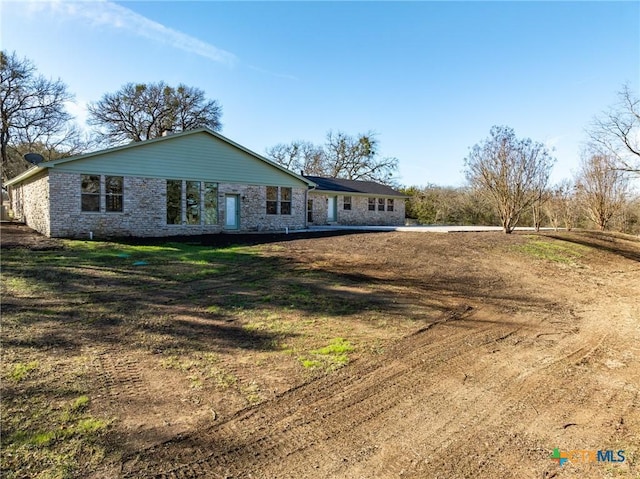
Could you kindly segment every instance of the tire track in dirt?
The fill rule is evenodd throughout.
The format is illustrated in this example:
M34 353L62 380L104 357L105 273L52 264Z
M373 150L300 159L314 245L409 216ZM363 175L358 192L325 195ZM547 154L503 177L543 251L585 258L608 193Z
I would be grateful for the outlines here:
M527 432L527 425L537 420L541 409L556 402L572 404L576 390L563 388L563 370L574 367L598 352L608 336L595 334L578 339L567 333L566 340L549 347L550 361L534 363L532 357L517 358L518 343L495 355L495 346L520 331L520 327L510 323L485 322L475 314L454 321L443 320L401 341L379 360L355 364L329 377L307 384L257 408L242 412L218 427L169 442L141 453L124 466L125 477L189 478L198 477L296 478L427 477L437 471L447 477L474 477L479 471L500 476L506 469L522 471L523 476L552 473L548 457L550 444L544 443ZM483 455L468 455L469 444L485 444ZM509 357L513 357L514 367L505 370ZM469 386L451 393L461 383ZM456 462L446 461L442 457L456 457ZM603 397L603 402L611 402L613 398Z
M143 374L137 360L123 351L116 348L103 350L97 353L96 362L99 383L101 391L108 400L113 403L120 403L124 401L149 397L150 391L146 384L142 378Z
M464 308L462 313L456 312L435 323L437 325L455 320L461 324L447 328L436 328L431 326L400 342L379 361L357 364L334 375L308 384L284 395L272 403L242 413L219 427L145 451L124 466L125 477L198 477L205 469L211 478L217 474L238 477L284 477L280 468L286 463L292 478L296 476L296 468L290 468L292 459L302 468L313 467L310 457L318 457L318 451L322 449L324 458L332 457L331 463L338 464L350 460L341 453L351 448L327 448L327 444L347 431L362 428L366 430L372 420L378 420L393 410L404 409L408 398L418 399L434 388L433 371L445 364L454 366L470 359L478 350L514 332L513 325L498 327L490 322L483 322L469 316L470 309ZM355 459L361 460L376 451L376 445L365 444L353 453ZM161 474L157 469L173 464ZM233 445L225 445L225 440L233 440ZM214 453L217 445L224 445Z
M165 390L164 385L173 372L155 366L156 361L142 353L134 355L129 352L125 354L118 346L94 352L94 370L97 377L92 380L93 384L99 385L93 400L94 407L99 408L101 413L113 421L120 442L125 443L127 447L135 450L165 441L193 427L205 414L200 410L195 409L189 421L185 421L180 413L190 405L185 403L185 390Z

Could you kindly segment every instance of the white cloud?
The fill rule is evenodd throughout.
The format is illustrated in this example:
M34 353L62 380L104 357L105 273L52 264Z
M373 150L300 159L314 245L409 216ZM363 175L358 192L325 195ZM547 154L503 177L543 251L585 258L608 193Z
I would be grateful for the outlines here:
M68 112L74 117L79 126L84 127L86 123L88 116L88 102L81 100L74 101L65 102L65 107Z
M558 146L566 136L567 135L558 135L550 137L549 137L544 140L544 144L548 149L552 151L556 150Z
M125 30L130 33L192 53L216 62L232 66L237 62L237 57L233 54L208 43L149 19L127 8L109 1L103 0L84 1L78 2L59 0L44 2L40 0L30 0L28 10L33 13L38 13L47 8L50 12L59 14L69 17L77 17L89 22L94 26L103 26Z

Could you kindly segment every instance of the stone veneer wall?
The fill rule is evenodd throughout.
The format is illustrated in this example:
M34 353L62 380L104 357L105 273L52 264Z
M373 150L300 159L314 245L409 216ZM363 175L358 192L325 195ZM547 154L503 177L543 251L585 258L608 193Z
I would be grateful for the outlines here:
M337 195L337 224L342 225L355 225L370 226L374 225L395 226L405 225L405 200L402 198L394 198L394 211L386 211L386 202L387 198L385 198L385 211L377 211L377 196L376 199L376 211L368 211L368 197L364 196L351 196L351 210L344 210L344 195ZM309 198L313 200L313 225L319 225L327 224L327 213L328 195L310 192Z
M15 220L24 222L29 227L47 236L50 235L49 201L50 197L49 177L46 171L26 180L21 184L11 187L11 206Z
M316 194L309 191L309 200L313 200L312 211L312 219L313 221L309 224L318 225L325 225L329 222L327 221L328 215L327 207L328 201L326 195Z
M266 187L235 184L218 183L218 225L166 225L166 180L136 177L124 177L122 212L105 212L105 198L101 195L101 212L81 212L81 175L58 172L50 169L51 221L50 235L56 237L65 237L88 238L91 231L95 237L133 236L140 237L157 237L177 235L192 235L218 233L224 230L225 218L225 194L236 194L240 196L240 227L237 231L271 231L288 229L300 229L305 227L305 188L293 188L292 215L266 215Z

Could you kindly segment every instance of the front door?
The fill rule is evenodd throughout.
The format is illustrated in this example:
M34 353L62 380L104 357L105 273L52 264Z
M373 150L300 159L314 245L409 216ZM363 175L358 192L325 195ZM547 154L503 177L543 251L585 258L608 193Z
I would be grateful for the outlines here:
M327 215L327 221L330 222L334 222L336 221L337 211L337 197L335 196L330 196L328 197L327 208L328 206Z
M240 220L239 215L239 196L237 195L229 194L225 196L225 229L238 229Z

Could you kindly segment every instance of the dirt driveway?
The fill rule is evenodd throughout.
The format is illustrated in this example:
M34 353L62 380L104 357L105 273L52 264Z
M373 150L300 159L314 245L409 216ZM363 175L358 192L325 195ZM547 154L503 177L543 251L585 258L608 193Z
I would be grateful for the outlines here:
M196 389L183 395L178 368L159 368L164 352L158 344L139 346L152 336L138 336L130 322L113 323L98 340L91 332L100 322L96 320L74 336L78 349L92 357L86 378L92 393L92 407L118 418L105 439L111 446L102 462L91 465L90 477L223 478L563 478L639 477L640 452L640 243L636 238L584 233L542 235L379 233L287 241L257 247L259 258L279 267L269 284L289 281L293 270L298 276L296 300L290 298L248 329L246 310L220 302L227 315L218 319L200 313L222 288L209 278L195 279L173 291L169 288L145 290L154 313L154 325L165 336L193 321L189 334L209 351L216 351L243 384L257 383L262 394L254 404L244 404L228 390ZM319 336L342 335L358 345L348 365L310 376L293 355L314 333ZM263 353L250 348L247 331L269 331L302 321L306 326L273 350ZM251 261L226 273L224 295L238 294L246 305L283 292L282 285L269 289L261 282L260 300L231 281L257 268ZM623 463L579 461L576 456L562 467L549 456L556 447L561 451L624 450ZM314 300L307 292L328 297L325 311L306 310L304 302ZM123 294L117 300L131 317L140 307L140 302ZM229 332L236 325L233 347L205 327ZM198 405L216 398L216 411L203 413ZM94 279L96 291L104 284Z

